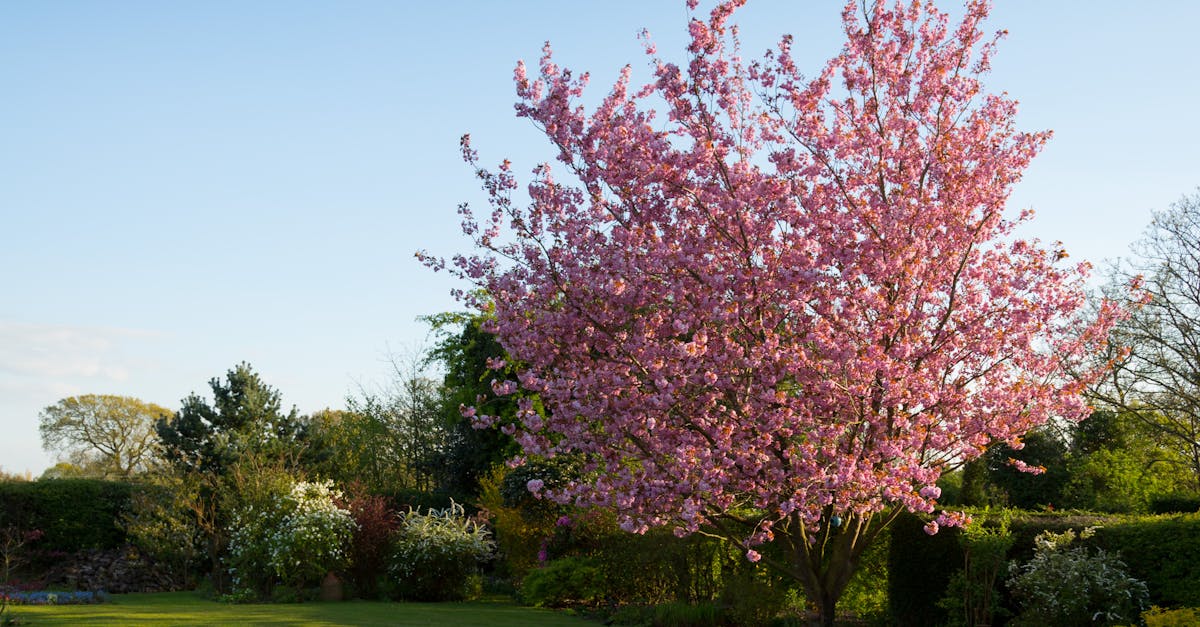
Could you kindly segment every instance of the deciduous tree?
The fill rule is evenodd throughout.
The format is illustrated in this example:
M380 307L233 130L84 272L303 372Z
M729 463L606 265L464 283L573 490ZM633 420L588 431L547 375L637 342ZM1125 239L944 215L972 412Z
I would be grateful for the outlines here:
M77 465L103 476L126 477L146 468L154 456L156 422L171 415L170 411L157 405L129 397L110 395L85 395L63 399L41 411L39 427L44 449L63 453Z
M764 559L801 583L827 625L861 554L899 511L936 512L939 474L1002 441L1016 446L1024 433L1056 416L1074 420L1087 414L1080 392L1097 371L1069 380L1063 370L1101 347L1118 310L1110 304L1084 319L1086 266L1064 266L1064 251L1013 237L1013 227L1031 214L1006 215L1008 192L1050 133L1023 133L1014 127L1016 101L981 88L995 42L981 31L988 3L973 0L956 26L929 3L848 2L844 12L846 46L812 80L802 78L788 38L758 63L741 60L730 17L742 2L733 0L690 22L690 61L683 67L662 60L648 43L655 79L643 88L632 87L629 69L590 114L580 102L587 79L555 64L548 45L535 76L517 65L518 115L530 119L556 146L561 167L538 166L522 200L510 162L489 172L464 137L463 150L490 196L492 212L480 221L464 205L464 229L478 249L449 263L423 254L433 268L449 267L489 295L490 303L463 291L466 300L491 311L486 328L521 367L515 381L497 375L497 392L535 392L546 411L524 400L513 433L527 455L582 457L584 475L545 493L554 499L617 509L626 531L668 524L680 534L714 530L744 544L750 560ZM940 512L926 529L962 522L954 513ZM483 410L464 408L482 426L493 421ZM664 103L665 120L650 109Z
M1140 421L1166 438L1166 442L1190 467L1193 478L1192 490L1200 491L1200 190L1174 204L1169 210L1156 212L1146 234L1134 247L1134 256L1114 267L1109 288L1110 295L1135 278L1140 276L1142 289L1132 315L1120 324L1113 335L1114 346L1132 349L1093 390L1098 401Z

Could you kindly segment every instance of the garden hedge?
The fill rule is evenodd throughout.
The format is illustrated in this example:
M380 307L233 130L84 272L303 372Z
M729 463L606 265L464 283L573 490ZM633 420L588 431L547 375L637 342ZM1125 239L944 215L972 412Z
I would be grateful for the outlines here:
M1105 516L1086 513L1048 513L1012 512L1011 530L1015 540L1008 556L1009 560L1023 563L1032 557L1035 537L1044 531L1062 532L1068 529L1080 530L1091 526L1098 527L1095 536L1081 542L1119 555L1130 575L1147 583L1153 604L1166 607L1200 607L1200 513L1150 516ZM944 529L932 537L923 532L923 519L906 513L893 523L889 556L889 606L893 624L901 626L939 624L945 620L945 612L937 606L953 573L962 568L963 556L957 541L957 529ZM1007 604L1007 593L1001 589L1001 600ZM975 512L975 517L986 516L986 512Z
M45 479L31 482L0 482L0 528L14 527L25 531L40 530L44 534L35 547L40 551L57 551L70 552L86 549L105 549L118 547L125 543L126 535L119 523L121 515L129 511L133 486L128 483L94 479Z

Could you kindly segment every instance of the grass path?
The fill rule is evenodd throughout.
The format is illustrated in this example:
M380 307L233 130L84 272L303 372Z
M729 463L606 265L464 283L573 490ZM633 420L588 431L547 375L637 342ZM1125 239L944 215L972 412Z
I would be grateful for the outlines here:
M394 603L355 601L328 603L231 605L203 599L193 593L168 593L113 595L110 602L92 605L36 606L9 606L10 611L31 627L70 626L216 626L220 625L391 626L518 627L594 627L597 623L551 611L520 606L507 601L482 601L466 603Z

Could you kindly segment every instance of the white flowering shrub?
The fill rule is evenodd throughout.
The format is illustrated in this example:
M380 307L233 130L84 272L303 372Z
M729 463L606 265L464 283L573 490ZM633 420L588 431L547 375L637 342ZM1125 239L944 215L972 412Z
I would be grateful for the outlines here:
M425 514L410 509L407 513L401 514L399 527L394 533L388 568L393 588L392 595L403 599L431 601L460 600L477 596L479 585L479 564L493 556L495 544L486 526L479 520L467 517L462 506L452 502L450 507L442 510L431 510Z
M1137 622L1140 612L1148 605L1148 591L1145 583L1128 576L1125 564L1114 555L1102 550L1070 545L1076 538L1076 534L1070 530L1058 535L1047 530L1035 538L1035 556L1017 569L1008 581L1008 587L1021 607L1020 612L1011 624L1025 626L1053 625L1060 627L1103 625L1123 625ZM1094 530L1090 528L1078 534L1082 538L1088 538Z
M236 588L255 590L265 594L277 581L297 587L315 583L329 571L341 569L348 565L347 549L356 527L350 512L337 506L336 502L342 495L328 482L297 482L285 493L272 495L262 502L250 505L238 511L234 518L228 560Z

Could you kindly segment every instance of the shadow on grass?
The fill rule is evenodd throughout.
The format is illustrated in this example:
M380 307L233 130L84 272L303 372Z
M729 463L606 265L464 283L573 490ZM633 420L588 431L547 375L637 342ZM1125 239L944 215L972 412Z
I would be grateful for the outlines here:
M193 593L114 594L110 603L93 605L33 606L9 606L13 613L32 627L82 625L165 627L169 626L266 625L338 626L345 625L376 626L537 627L581 627L598 623L546 610L524 607L505 600L495 599L463 603L394 603L359 601L293 604L255 604L233 605L206 600Z

